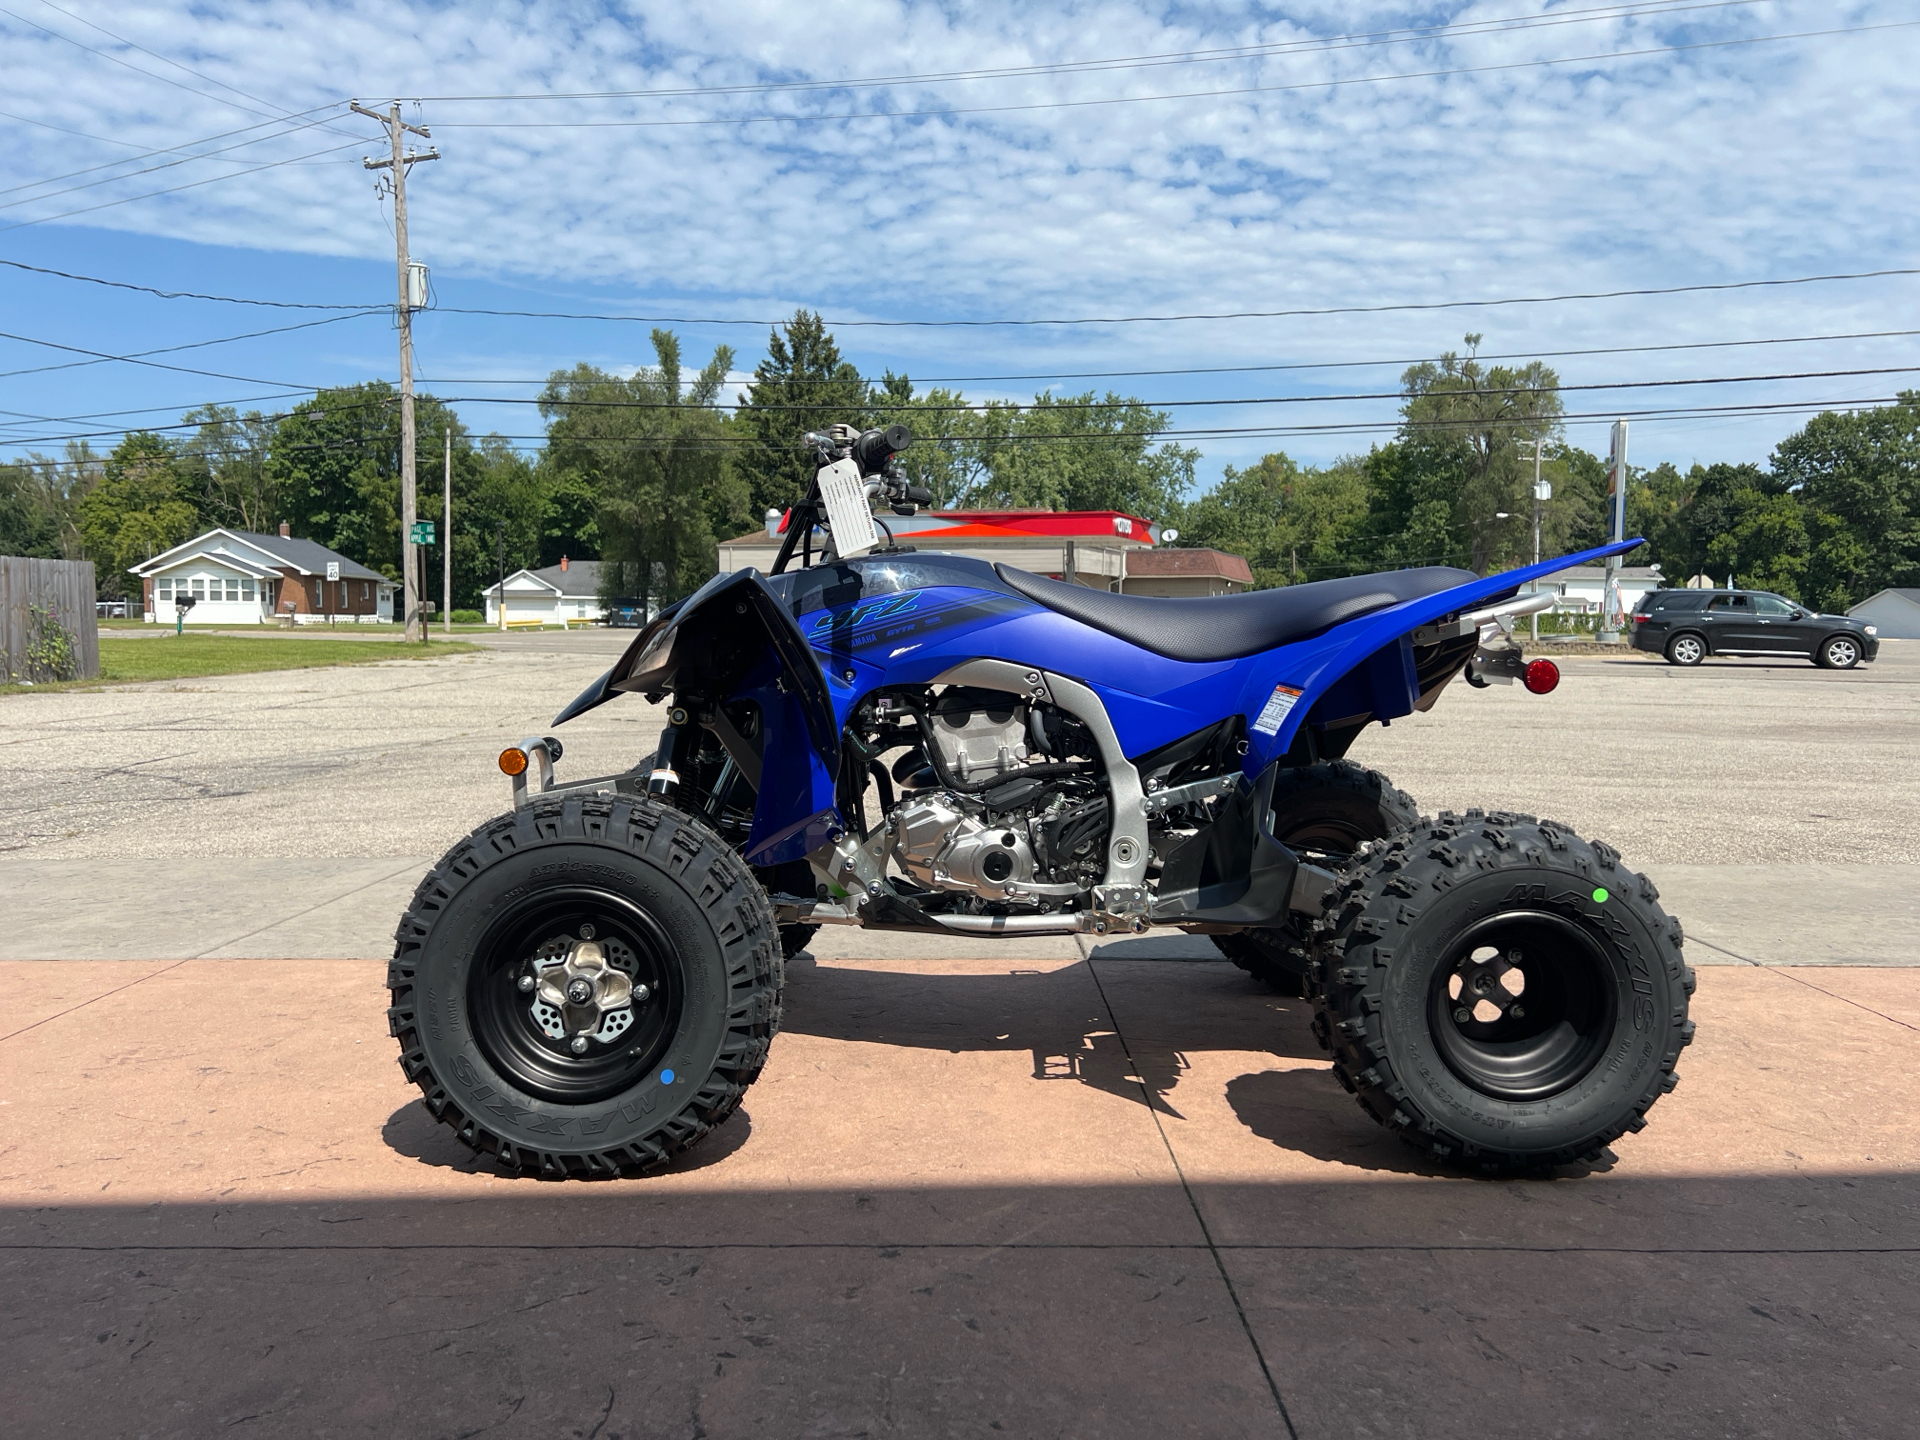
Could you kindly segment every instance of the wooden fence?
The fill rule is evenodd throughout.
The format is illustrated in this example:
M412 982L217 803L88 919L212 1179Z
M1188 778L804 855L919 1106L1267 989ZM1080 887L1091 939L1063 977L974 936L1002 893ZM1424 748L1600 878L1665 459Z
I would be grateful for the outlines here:
M100 671L94 563L0 556L0 683L98 677Z

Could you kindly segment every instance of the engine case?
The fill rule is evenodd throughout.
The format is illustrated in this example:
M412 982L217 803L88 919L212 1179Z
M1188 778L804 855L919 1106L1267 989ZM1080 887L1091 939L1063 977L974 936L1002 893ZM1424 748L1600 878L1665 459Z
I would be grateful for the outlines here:
M903 869L928 888L969 892L991 899L1029 898L1033 893L1033 857L1023 821L992 825L967 812L955 795L943 791L920 795L903 802L893 813L895 854Z

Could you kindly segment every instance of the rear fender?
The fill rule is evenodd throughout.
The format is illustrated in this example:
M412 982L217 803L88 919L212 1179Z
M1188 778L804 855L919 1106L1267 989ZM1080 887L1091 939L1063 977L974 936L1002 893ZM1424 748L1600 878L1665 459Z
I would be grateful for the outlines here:
M1376 720L1387 721L1413 713L1422 700L1411 640L1414 632L1447 616L1481 608L1511 596L1533 580L1626 552L1644 543L1637 537L1493 575L1343 623L1312 642L1287 649L1286 674L1277 673L1281 667L1256 666L1243 702L1251 729L1244 773L1257 776L1270 760L1289 752L1305 723L1324 730Z
M554 718L561 724L623 693L639 693L655 699L669 692L688 705L750 698L761 707L765 748L754 819L746 853L750 862L761 866L801 857L825 841L841 824L834 802L840 755L839 730L821 665L792 616L756 570L719 575L639 632L617 663Z

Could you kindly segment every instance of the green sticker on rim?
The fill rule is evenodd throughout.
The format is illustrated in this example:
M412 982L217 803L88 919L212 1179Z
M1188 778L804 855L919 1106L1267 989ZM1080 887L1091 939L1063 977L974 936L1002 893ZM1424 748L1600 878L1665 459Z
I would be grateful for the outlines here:
M1596 903L1605 903L1609 897L1609 891L1602 887L1594 889L1592 897Z

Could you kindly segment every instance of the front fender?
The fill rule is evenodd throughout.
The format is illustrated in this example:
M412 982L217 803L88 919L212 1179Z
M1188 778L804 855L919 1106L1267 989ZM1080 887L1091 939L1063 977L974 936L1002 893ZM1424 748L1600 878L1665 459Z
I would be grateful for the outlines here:
M554 718L557 726L625 692L719 701L749 697L761 704L767 750L747 854L752 863L771 864L813 848L839 821L832 808L841 755L838 728L824 672L793 617L756 569L719 575L642 630L617 662Z

